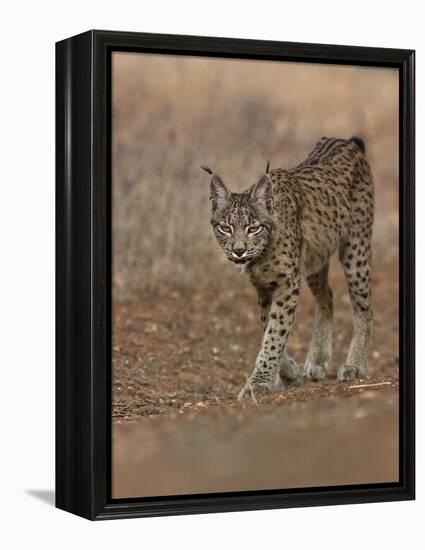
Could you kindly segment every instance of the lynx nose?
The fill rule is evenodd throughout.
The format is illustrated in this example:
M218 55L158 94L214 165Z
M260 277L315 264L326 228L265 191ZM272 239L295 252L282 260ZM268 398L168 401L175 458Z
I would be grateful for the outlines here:
M241 258L245 253L245 247L241 246L237 246L232 249L232 251L233 255L239 258Z

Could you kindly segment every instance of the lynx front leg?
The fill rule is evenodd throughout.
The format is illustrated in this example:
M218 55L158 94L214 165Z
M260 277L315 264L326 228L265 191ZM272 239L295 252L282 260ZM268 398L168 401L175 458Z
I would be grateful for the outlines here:
M274 290L268 313L267 322L263 333L262 345L257 357L255 367L246 385L240 392L238 399L249 399L254 394L270 392L281 385L280 371L288 337L293 324L299 294L300 282L299 277L294 277Z
M263 287L257 289L258 300L258 304L260 312L260 320L263 331L265 331L267 327L269 319L270 308L272 303L273 297L274 289L270 287Z
M281 383L286 387L300 386L304 380L304 375L303 371L292 357L285 351L282 352L279 371ZM266 330L269 322L270 309L273 298L273 289L261 287L257 289L258 297L258 303L260 311L260 317L261 325L264 331Z

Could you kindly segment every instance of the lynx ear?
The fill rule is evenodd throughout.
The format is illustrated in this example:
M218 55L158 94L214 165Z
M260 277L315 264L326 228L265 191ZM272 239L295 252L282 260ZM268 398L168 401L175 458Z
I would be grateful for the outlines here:
M253 203L258 205L263 208L271 212L273 207L273 197L272 182L269 174L267 173L262 176L262 178L256 184L251 187L250 194L250 198Z
M230 194L220 177L218 175L214 174L212 170L206 166L201 166L201 168L211 175L210 184L210 199L213 210L222 209L228 201L230 197Z

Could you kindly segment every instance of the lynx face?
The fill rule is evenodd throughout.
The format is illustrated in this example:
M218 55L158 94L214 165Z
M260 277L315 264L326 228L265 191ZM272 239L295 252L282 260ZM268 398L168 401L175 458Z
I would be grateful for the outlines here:
M269 239L272 226L272 187L271 180L268 174L263 176L260 181L243 193L230 193L217 175L213 174L210 182L212 215L211 221L217 241L223 249L227 259L241 267L245 266L260 256L266 247Z

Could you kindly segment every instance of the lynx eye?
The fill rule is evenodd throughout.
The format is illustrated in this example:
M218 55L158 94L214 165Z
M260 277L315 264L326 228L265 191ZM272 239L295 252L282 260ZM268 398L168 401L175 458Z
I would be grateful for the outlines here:
M248 234L253 235L257 234L261 232L263 228L263 226L259 225L255 225L257 226L249 226L247 230Z
M218 225L218 227L219 231L225 234L230 234L232 233L232 229L231 226L225 225Z

